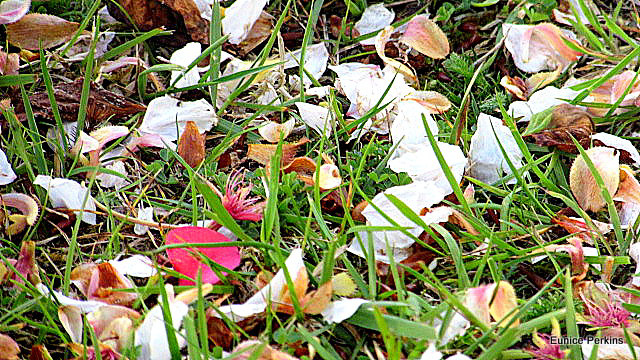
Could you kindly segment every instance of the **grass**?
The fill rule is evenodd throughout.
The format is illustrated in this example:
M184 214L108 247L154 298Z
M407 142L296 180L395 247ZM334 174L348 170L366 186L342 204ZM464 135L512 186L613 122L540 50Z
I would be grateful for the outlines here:
M586 313L581 299L574 296L576 287L569 254L547 250L548 245L565 245L570 235L551 220L560 213L573 212L591 226L595 220L612 223L613 232L593 239L599 255L586 258L589 265L612 263L611 283L622 286L633 274L629 249L638 234L637 226L621 227L614 195L608 192L592 161L585 159L607 203L606 211L587 213L580 208L569 187L569 168L576 155L529 143L521 134L527 128L508 116L506 108L513 99L499 83L504 71L526 78L500 49L491 50L501 40L500 21L550 22L551 1L520 1L511 8L506 1L386 2L396 13L395 24L401 25L425 8L445 21L439 23L449 38L453 52L444 60L421 59L420 90L439 91L453 103L450 111L433 116L440 131L435 135L422 117L428 141L453 192L441 203L457 211L473 230L452 221L429 225L396 196L386 195L392 206L423 230L417 236L388 214L381 214L390 224L384 228L361 222L352 208L363 200L382 212L371 200L386 189L411 183L408 174L392 172L386 165L395 149L388 135L369 133L350 141L350 135L390 106L383 101L391 85L372 108L352 123L346 115L349 100L335 88L324 101L308 95L301 81L288 96L278 93L281 103L257 104L250 88L269 71L279 72L282 36L297 28L303 36L287 43L287 48L305 53L308 45L322 41L330 48L331 63L362 60L382 65L373 51L356 45L362 38L344 32L366 8L367 1L271 1L267 10L275 17L273 32L246 60L252 62L250 69L222 76L221 52L230 50L222 30L220 6L228 8L230 2L214 3L208 46L185 69L159 60L176 49L157 40L174 36L168 30L118 32L115 43L99 57L94 40L83 63L67 63L62 59L71 46L39 51L37 58L17 75L0 76L0 92L24 104L24 121L10 108L2 111L7 125L0 142L19 178L1 191L31 194L40 201L42 217L18 236L0 235L0 281L5 268L13 271L23 241L35 241L40 278L47 288L72 296L80 294L71 280L74 268L83 263L107 261L134 254L148 255L165 275L133 280L133 287L123 291L139 295L133 307L143 315L161 303L167 337L171 359L229 358L227 354L246 339L258 339L263 343L241 355L256 359L269 346L300 358L338 359L419 358L432 341L446 355L460 352L475 359L530 358L532 332L550 333L552 318L562 323L562 335L577 337L592 334L575 320ZM143 115L120 120L116 116L98 125L87 122L91 81L99 81L142 103L168 94L186 100L207 99L220 119L208 134L206 159L194 169L173 149L146 149L126 158L129 183L119 188L105 188L94 178L83 178L82 173L93 169L68 155L68 138L47 139L49 127L64 134L63 111L68 111L53 94L60 79L84 77L79 103L78 130L90 131L110 122L136 130ZM185 246L163 244L168 228L152 229L142 236L132 232L138 207L157 208L153 222L173 225L212 220L228 229L237 238L228 244L197 242L200 247L238 246L243 260L236 269L224 268L211 258L201 259L223 280L206 293L200 287L183 320L183 333L173 328L169 284L179 293L190 290L176 280L184 277L167 263L167 249ZM75 355L64 345L72 342L59 319L58 305L24 278L0 284L0 331L18 341L24 359L35 344L45 345L53 358L70 359ZM600 1L602 15L595 14L578 0L590 23L575 22L571 27L583 41L585 56L578 65L607 64L603 76L573 88L584 91L573 102L582 103L593 90L628 68L637 72L638 43L622 24L634 20L624 14L625 5L608 8ZM468 155L478 116L482 112L503 118L523 155L523 167L511 161L502 142L498 147L512 173L490 185L466 175L458 182L437 142L456 144ZM283 265L295 248L302 248L311 291L330 281L338 273L347 273L357 290L351 295L368 301L348 319L335 325L305 311L305 299L295 291L297 275ZM274 119L281 122L296 116L294 102L325 103L336 123L331 136L322 137L304 125L290 137L279 142L268 169L246 158L246 145L262 141L256 130L257 119ZM292 308L291 314L277 312L269 305L264 312L239 323L224 315L215 329L208 319L223 305L243 303L257 291L257 279L275 273L282 268ZM81 180L99 204L97 225L88 225L72 212L53 208L46 190L32 184L37 174ZM305 183L293 173L276 171L285 160L282 145L304 137L311 139L298 153L314 160L316 178L325 153L339 168L343 183L335 193ZM486 323L463 297L469 289L502 281L511 283L519 300L509 319ZM266 200L260 222L236 220L210 185L223 190L233 170L245 171L254 195ZM403 262L391 256L389 266L375 261L375 232L393 229L417 242L412 249L428 252L429 260ZM96 35L109 28L95 15L103 3L96 1L77 8L76 4L41 5L46 12L80 22L75 39L86 29ZM637 141L634 113L618 113L622 97L597 122L603 130ZM148 67L114 77L99 73L103 62L135 54L147 54ZM169 82L170 71L188 71L204 62L210 65L199 84L179 89ZM457 312L470 321L468 331L443 344L444 330ZM51 103L51 118L42 119L29 97L37 90L45 90ZM473 21L487 42L465 50L461 45L470 37L459 26ZM83 345L96 347L101 340L85 318ZM216 102L222 85L241 80L224 101ZM344 250L355 240L368 255L363 259ZM337 38L330 34L329 17L338 16L342 25ZM285 72L300 78L310 75L302 55L301 67ZM334 73L328 70L315 84L333 85ZM598 281L602 272L591 267L584 281ZM139 352L131 343L121 354L133 360ZM569 359L582 358L580 346L570 346ZM475 199L465 198L465 187L475 186ZM163 90L151 85L153 76L168 86ZM625 303L635 322L638 307ZM577 155L586 157L583 147L574 139ZM532 264L531 258L544 253L549 258ZM192 279L202 286L202 273ZM561 88L564 77L552 84ZM526 7L524 20L516 17ZM393 255L389 238L386 251ZM330 201L343 204L331 208ZM96 170L109 173L102 165Z

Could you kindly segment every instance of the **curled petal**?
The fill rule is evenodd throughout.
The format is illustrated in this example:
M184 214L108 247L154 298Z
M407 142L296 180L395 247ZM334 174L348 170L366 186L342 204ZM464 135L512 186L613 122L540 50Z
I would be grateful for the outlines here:
M277 143L280 139L281 135L284 140L289 136L295 125L295 119L292 118L288 121L284 123L278 123L271 121L269 121L258 129L259 134L266 140L271 143Z
M0 359L5 360L18 360L19 358L20 349L17 343L10 337L6 335L0 333Z
M599 187L584 158L580 156L575 159L570 170L570 187L580 207L587 211L590 210L596 212L602 209L606 204ZM617 191L620 180L619 159L619 153L613 149L604 147L594 147L586 150L586 155L588 156L601 177L608 192L613 195Z
M7 0L0 3L0 25L8 24L13 23L19 20L26 15L28 11L31 4L31 0Z
M4 151L0 149L0 185L6 185L14 181L17 177L10 164Z
M393 26L387 26L377 34L375 41L375 46L378 56L382 59L384 63L394 68L396 71L404 76L406 80L412 83L418 83L418 78L410 68L397 60L390 58L385 55L385 45L389 40L394 30Z
M13 235L20 233L27 225L30 226L34 225L38 218L39 214L39 205L32 197L25 194L17 193L6 194L0 195L0 203L2 207L10 207L17 208L21 213L20 215L16 214L9 216L9 219L13 222L6 230L8 234Z
M317 180L320 189L324 190L328 190L336 188L341 185L342 181L340 176L339 169L336 165L332 164L325 164L320 166L319 172Z
M35 259L35 243L32 241L23 241L21 248L15 267L16 269L26 280L35 285L40 283L39 270L36 264ZM13 276L18 283L22 283L22 279L17 276Z

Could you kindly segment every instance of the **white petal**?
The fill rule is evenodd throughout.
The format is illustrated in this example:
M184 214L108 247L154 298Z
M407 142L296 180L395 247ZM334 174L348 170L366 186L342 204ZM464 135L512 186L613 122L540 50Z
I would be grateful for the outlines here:
M96 224L96 214L93 212L82 212L81 210L95 211L96 209L93 199L86 188L75 181L62 178L52 178L51 176L39 175L35 179L34 184L38 185L49 191L49 200L54 208L79 209L75 213L78 215L82 214L82 221L94 225ZM82 206L85 201L85 197L87 197L85 207Z
M107 305L104 303L99 301L89 300L78 300L68 297L57 291L51 291L42 283L40 283L35 286L41 294L45 297L50 297L52 301L56 301L65 306L74 306L81 310L81 312L85 313L89 313L95 311L101 307Z
M168 142L172 142L178 140L178 134L183 132L187 121L194 121L198 127L201 134L211 129L211 127L217 124L217 119L214 109L206 100L202 99L195 101L182 101L166 96L154 99L150 102L148 106L141 125L139 131L144 134L154 134L162 136Z
M597 133L591 136L591 140L598 140L602 142L604 146L611 147L628 152L633 160L635 166L640 166L640 154L630 141L611 134L605 133Z
M225 10L225 15L222 21L223 35L229 35L229 42L232 44L240 44L248 35L250 30L259 17L268 0L236 0L230 7Z
M144 207L146 208L141 208L138 210L138 214L137 219L145 221L153 221L154 210L153 207ZM148 231L149 227L145 225L137 224L135 224L134 228L134 232L138 235L144 235Z
M439 130L436 122L432 118L429 110L416 101L412 100L401 100L396 105L396 115L390 128L390 131L394 146L401 142L402 145L421 144L429 144L428 136L424 127L422 119L422 114L426 118L428 126L434 136L438 134Z
M294 103L298 108L301 118L305 124L312 128L321 135L330 136L332 131L332 118L329 109L322 106L299 102Z
M573 100L580 92L567 88L559 89L553 86L548 86L532 94L528 101L514 101L509 107L507 112L515 121L528 122L533 114L536 114L556 105L564 104L567 102L561 99ZM583 101L590 101L589 97Z
M267 298L272 303L277 303L282 292L286 284L284 270L280 269L269 283L257 293L250 298L243 304L222 306L217 309L235 321L240 321L252 315L263 312L267 306ZM285 262L285 266L291 278L294 283L297 278L299 272L304 266L301 249L294 249Z
M138 358L142 360L170 360L171 356L167 336L160 296L159 297L159 304L153 307L146 315L144 320L135 332L135 345L140 347L140 355ZM178 332L184 318L188 312L188 305L170 296L169 303L169 309L171 316L173 329ZM175 333L180 347L184 346L186 341L181 333Z
M142 278L147 278L152 276L157 273L157 269L153 266L153 262L147 257L143 255L137 254L121 260L112 260L108 262L113 265L122 275L125 275Z
M435 343L431 342L433 343L430 343L427 349L428 350L425 350L421 356L420 360L441 360L443 356L443 354L439 351L437 349L435 345Z
M96 175L96 179L100 181L100 185L105 188L114 188L118 189L128 184L129 182L127 179L128 174L126 170L124 162L120 160L114 161L110 164L106 165L105 168L111 170L115 171L123 175L124 178L119 176L107 173L102 172Z
M201 44L197 42L192 42L187 44L182 48L175 51L171 56L170 63L181 66L185 69L183 71L171 71L171 75L170 84L174 84L175 81L181 74L184 74L175 84L175 87L180 88L195 85L197 85L200 78L197 65L187 72L183 73L191 63L201 55Z
M453 191L431 146L428 142L420 144L404 146L401 144L397 149L392 159L388 164L389 168L395 172L405 172L415 181L430 181L445 192L445 196ZM457 182L461 180L467 163L467 159L462 152L460 147L447 143L437 142L438 146L449 168L452 172Z
M463 335L467 330L470 326L470 322L462 315L460 313L456 312L451 319L448 326L439 341L440 345L445 345L459 336ZM440 334L443 323L438 317L434 321L433 325L436 329L436 333ZM441 313L441 317L445 317L445 313Z
M523 156L509 128L503 125L500 119L481 113L478 120L476 133L472 136L469 155L469 165L467 170L470 176L489 184L494 183L504 176L513 173L504 157L499 145L498 140L514 166L517 169L523 166L521 161ZM516 183L515 178L507 183Z
M0 185L6 185L13 182L17 177L17 176L13 170L4 151L0 149Z
M324 43L320 43L318 44L311 45L306 48L304 67L317 81L326 71L329 54L327 49ZM285 54L285 63L284 65L285 69L293 68L299 66L299 63L301 54L301 50ZM305 85L311 84L311 79L305 75L304 79Z
M194 2L200 12L201 17L207 21L211 21L212 19L212 8L213 0L194 0Z
M629 255L636 263L636 267L635 272L636 274L640 273L640 242L635 242L637 243L632 244L629 249ZM640 286L640 276L633 276L632 280L632 284L637 287Z
M354 315L361 305L369 301L364 299L358 298L346 298L331 302L321 313L325 321L326 321L330 324L335 323L339 323L349 318Z
M598 347L596 359L607 360L631 360L636 358L632 353L628 345L626 344L600 344ZM590 342L586 342L581 345L582 349L583 357L586 360L590 359L590 356L593 350L594 344ZM634 346L634 350L635 354L640 354L640 347Z
M361 36L383 29L387 26L391 25L395 17L395 13L384 6L384 3L379 3L370 6L365 9L360 20L354 24L354 28ZM373 45L375 42L375 37L360 41L360 44L365 45Z
M416 237L424 231L401 212L389 199L386 194L395 196L420 217L425 224L436 223L447 221L451 213L451 209L447 207L430 208L444 199L445 191L433 182L417 181L407 185L392 187L377 195L372 199L372 203L377 206L380 210L400 226L410 228L406 231ZM387 241L394 254L394 261L399 262L409 257L408 248L416 241L400 230L382 230L373 232L373 242L376 260L387 263L391 262L387 253ZM367 220L368 225L375 226L394 226L370 204L361 213ZM357 237L347 250L359 256L365 257ZM368 250L368 233L364 231L359 233L366 250ZM422 209L430 209L425 214L421 216Z

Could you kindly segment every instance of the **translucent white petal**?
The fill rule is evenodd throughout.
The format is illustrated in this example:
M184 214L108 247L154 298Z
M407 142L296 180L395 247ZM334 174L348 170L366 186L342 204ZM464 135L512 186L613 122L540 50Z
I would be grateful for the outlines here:
M355 22L354 28L361 36L383 29L387 26L391 25L395 17L395 13L384 6L384 3L379 3L370 6L365 9L359 21ZM365 45L372 45L376 42L374 37L360 41L360 44Z
M62 178L53 178L47 175L38 175L33 183L42 187L49 192L49 200L54 208L78 209L76 215L82 214L82 221L94 225L96 224L96 214L93 212L96 208L92 198L87 189L76 181ZM83 208L83 203L85 203L85 207ZM83 209L88 212L82 212Z

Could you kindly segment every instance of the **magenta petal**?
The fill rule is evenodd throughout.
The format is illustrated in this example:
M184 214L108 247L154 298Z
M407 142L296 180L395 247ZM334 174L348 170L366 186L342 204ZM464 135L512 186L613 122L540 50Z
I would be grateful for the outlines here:
M236 268L240 263L241 258L238 247L234 247L188 248L173 248L167 250L169 259L176 271L193 279L197 279L198 269L202 269L202 282L214 284L220 281L212 269L191 253L195 252L200 252L216 263L227 268L232 269ZM188 243L206 243L229 242L230 240L225 236L218 232L208 228L188 226L174 229L167 234L165 242L166 245ZM194 282L184 279L180 279L179 285L194 285Z

